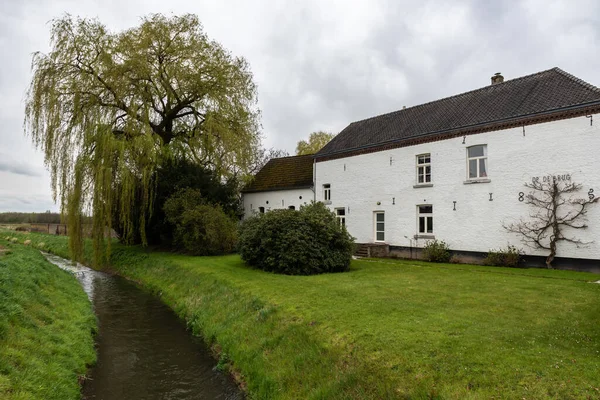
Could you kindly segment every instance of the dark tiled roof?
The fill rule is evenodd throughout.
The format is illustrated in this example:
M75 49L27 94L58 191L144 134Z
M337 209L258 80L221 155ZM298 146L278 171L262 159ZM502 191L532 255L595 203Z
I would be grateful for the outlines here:
M312 187L314 155L303 155L301 156L294 156L271 159L256 175L251 183L244 188L243 192L256 192L274 190L282 190L300 188Z
M476 90L352 123L316 154L317 158L344 153L363 148L402 142L428 136L443 135L482 125L488 125L570 107L582 107L590 103L600 101L600 89L581 80L557 68L488 86Z

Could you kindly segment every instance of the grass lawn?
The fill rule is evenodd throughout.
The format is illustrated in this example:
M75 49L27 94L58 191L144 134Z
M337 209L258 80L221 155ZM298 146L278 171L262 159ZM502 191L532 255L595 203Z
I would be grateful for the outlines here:
M255 398L298 398L523 399L600 399L600 284L589 283L600 279L600 275L576 272L504 268L387 260L354 260L350 272L306 277L281 276L247 268L237 256L213 257L191 257L116 246L112 261L115 270L156 292L187 321L191 329L220 347L223 360L231 360L234 370L247 382L249 394ZM44 240L56 254L66 254L65 238L31 236L35 240Z
M75 400L81 398L78 377L86 373L87 366L95 361L93 333L96 328L96 321L86 295L74 277L47 262L37 250L0 239L0 315L0 399L13 400L37 399L44 400Z

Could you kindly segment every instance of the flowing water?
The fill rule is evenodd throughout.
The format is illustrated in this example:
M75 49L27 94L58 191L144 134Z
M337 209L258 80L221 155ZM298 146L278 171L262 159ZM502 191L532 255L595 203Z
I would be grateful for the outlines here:
M98 320L99 330L96 340L98 358L97 363L91 370L82 390L84 399L110 400L154 400L223 399L232 400L243 399L243 395L229 376L214 370L215 361L202 341L192 336L175 314L158 299L123 278L106 274L46 253L46 258L54 264L75 274L92 302Z

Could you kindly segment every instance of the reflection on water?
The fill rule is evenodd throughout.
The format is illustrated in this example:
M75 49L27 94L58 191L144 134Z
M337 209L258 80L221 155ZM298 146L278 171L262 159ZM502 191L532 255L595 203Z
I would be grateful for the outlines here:
M75 264L54 255L44 254L49 261L75 275L92 301L99 324L99 332L96 339L98 355L97 365L90 371L90 379L85 382L82 395L86 399L113 400L159 399L163 400L212 399L243 399L242 394L230 377L214 370L215 361L202 341L190 335L176 315L156 298L122 278L95 271L80 264Z
M48 261L69 272L75 275L82 286L90 301L94 302L94 278L102 276L103 274L87 267L79 263L75 263L52 254L42 252Z

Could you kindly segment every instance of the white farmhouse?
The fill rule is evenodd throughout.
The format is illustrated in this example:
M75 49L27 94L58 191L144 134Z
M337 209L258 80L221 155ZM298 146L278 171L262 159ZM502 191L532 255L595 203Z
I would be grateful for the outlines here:
M244 217L248 217L254 213L263 213L270 210L279 209L298 209L302 205L307 204L314 200L313 181L313 168L314 160L313 155L304 155L271 159L258 173L250 184L242 190L243 196Z
M480 256L492 249L505 248L509 243L522 248L530 255L529 262L547 253L524 247L517 236L504 230L503 224L528 215L532 210L523 201L524 183L551 175L566 177L584 185L583 196L600 192L600 89L593 86L557 68L504 82L500 74L494 75L491 86L352 123L315 155L315 200L325 202L345 223L350 233L362 244L379 245L384 253L411 257L431 238L443 240L458 254ZM561 243L558 254L569 265L578 265L583 268L600 270L600 206L589 209L588 228L577 232L581 240L594 243L582 247ZM285 207L295 197L311 195L308 181L304 192L297 191L288 199L276 192L264 192L245 198L246 209Z

